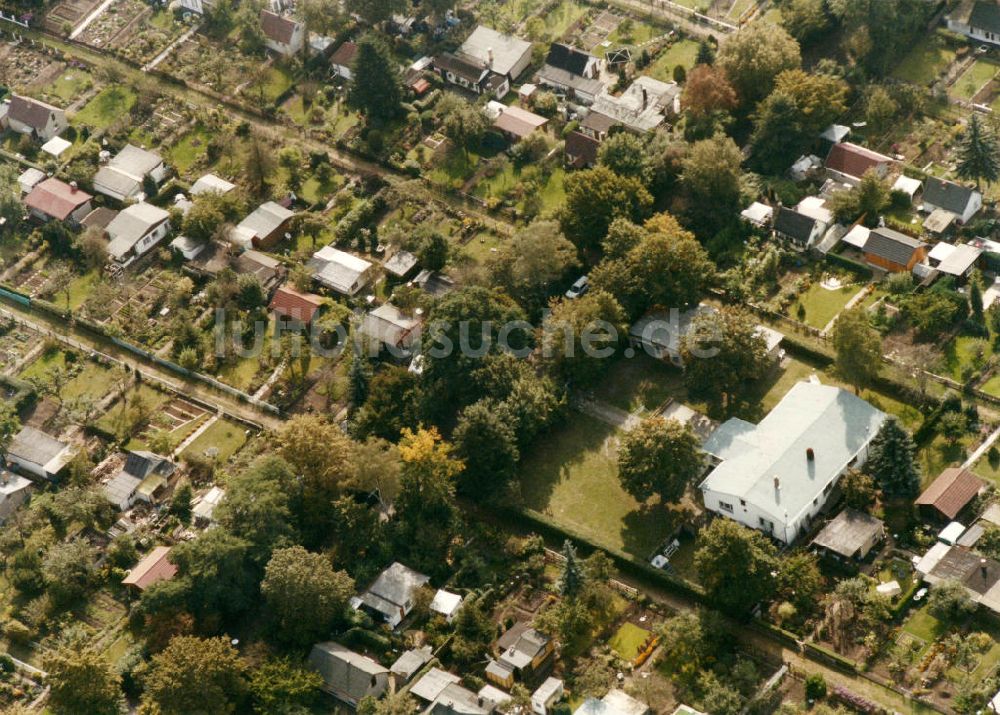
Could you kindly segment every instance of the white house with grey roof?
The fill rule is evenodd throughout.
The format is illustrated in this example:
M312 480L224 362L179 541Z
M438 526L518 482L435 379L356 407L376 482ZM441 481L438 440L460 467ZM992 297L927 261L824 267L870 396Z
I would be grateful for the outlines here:
M374 265L368 261L331 246L326 246L315 253L307 265L312 271L315 280L322 285L344 295L351 296L355 295L363 289L371 279Z
M940 209L953 214L962 224L966 223L981 209L983 198L981 192L973 188L958 183L929 176L925 182L922 200L922 210L926 213L932 213L936 210Z
M156 153L128 144L106 165L101 167L95 175L93 182L95 191L101 193L119 201L137 200L143 192L143 182L148 177L158 184L166 178L166 168L161 157Z
M256 248L268 249L273 247L287 234L291 222L295 215L293 211L273 201L268 201L259 206L231 230L229 234L229 240L245 250Z
M862 466L867 459L869 447L887 416L862 399L840 388L804 380L793 386L777 406L757 425L737 418L730 419L719 427L702 446L716 465L700 486L705 507L711 511L763 532L789 545L802 533L824 505L840 477L849 468Z
M429 577L414 570L398 562L394 562L380 574L373 584L362 594L351 599L351 606L356 610L363 610L377 617L381 618L393 628L397 627L400 623L413 608L413 599L416 591L429 583Z
M16 466L21 473L53 481L72 458L72 450L68 444L42 431L30 426L24 426L13 439L7 451L7 461Z
M351 706L356 706L360 700L368 696L378 698L390 688L390 671L372 659L349 649L342 645L332 641L315 644L308 659L309 664L320 674L324 681L323 690Z
M1000 5L994 0L965 0L957 5L947 16L947 25L948 29L977 41L995 44L1000 44Z
M106 229L109 239L109 243L107 248L109 257L122 267L126 267L155 246L166 236L170 229L169 219L171 215L165 210L147 203L141 202L126 207L109 223Z

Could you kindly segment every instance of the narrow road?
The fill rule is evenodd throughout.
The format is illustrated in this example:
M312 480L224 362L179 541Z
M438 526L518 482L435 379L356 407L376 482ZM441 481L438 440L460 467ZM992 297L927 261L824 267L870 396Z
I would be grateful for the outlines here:
M984 454L990 449L1000 436L1000 427L997 427L984 441L966 460L961 467L968 470Z
M111 5L116 1L114 0L104 0L100 5L83 20L72 32L69 37L74 40L78 38L89 26L96 19Z
M142 68L144 72L154 69L168 57L172 53L174 49L188 40L200 29L200 25L195 25L185 32L178 38L167 46L164 50Z

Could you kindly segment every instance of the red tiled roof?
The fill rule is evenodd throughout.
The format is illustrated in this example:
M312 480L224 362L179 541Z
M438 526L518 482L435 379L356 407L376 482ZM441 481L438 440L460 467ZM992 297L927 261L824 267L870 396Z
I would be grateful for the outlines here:
M322 305L322 299L317 295L299 292L287 286L282 286L275 293L270 304L270 309L280 316L304 322L311 322Z
M92 199L91 195L55 178L50 178L38 183L26 198L25 202L28 207L58 220L65 220L76 210Z
M177 574L177 567L167 559L171 550L169 547L159 546L139 562L123 580L123 585L131 585L142 591L158 581L171 579Z
M282 44L289 44L291 41L298 23L288 18L276 14L266 10L261 10L260 15L260 20L263 32L269 39Z
M417 95L422 95L429 90L431 86L428 80L424 78L420 78L412 82L410 86L413 92Z
M916 504L932 506L943 515L949 519L954 519L962 510L979 492L986 484L966 469L953 467L944 470L939 476L916 500Z
M334 65L350 67L353 62L358 50L357 44L350 41L345 41L333 54L330 58L330 63Z
M852 177L860 178L869 170L893 161L891 157L886 156L849 142L843 142L834 145L831 149L826 161L827 168Z

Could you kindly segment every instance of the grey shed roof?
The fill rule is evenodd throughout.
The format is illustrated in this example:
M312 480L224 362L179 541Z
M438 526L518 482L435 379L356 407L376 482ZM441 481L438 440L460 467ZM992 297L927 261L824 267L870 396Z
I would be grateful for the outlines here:
M391 665L390 670L394 675L402 677L405 681L409 681L420 669L430 661L433 656L430 646L426 646L418 649L412 649L405 652Z
M429 577L414 570L398 562L395 562L382 572L367 592L395 605L403 605L412 598L413 593L418 589L429 582Z
M418 264L418 258L413 254L408 251L403 250L399 250L383 264L386 271L398 277L402 277L409 273Z
M272 201L268 201L257 208L237 225L237 229L245 229L258 238L266 237L281 227L283 223L294 216L294 212Z
M429 702L434 701L444 690L448 685L457 683L461 680L458 676L436 667L432 668L417 681L414 683L409 692L413 695Z
M8 449L10 455L27 462L44 466L63 453L67 447L67 443L61 441L42 431L30 426L24 426L21 430L13 439Z
M803 243L808 242L817 220L786 207L778 207L774 222L774 228L776 232L799 242Z
M309 657L309 662L322 676L328 689L338 696L356 702L372 692L372 683L381 675L387 676L389 671L374 660L353 651L335 642L325 642L314 645Z
M451 683L444 689L425 712L425 715L487 715L490 711L481 703L478 695L456 683Z
M804 381L794 385L784 397L758 425L734 418L721 425L703 444L704 450L720 459L720 463L703 482L700 488L747 499L759 508L777 516L783 513L794 516L810 505L820 492L878 432L887 415L862 399L841 388ZM806 459L809 447L813 450L814 460ZM780 479L780 491L774 488L774 478Z
M155 472L168 475L174 471L174 464L166 458L148 451L129 451L126 456L126 461L122 471L133 476L143 479Z
M517 37L480 25L473 32L461 46L460 51L465 54L487 64L491 70L502 75L511 75L524 56L531 53L532 44ZM492 53L492 63L489 61ZM513 75L510 79L517 79Z
M877 518L865 513L851 509L845 509L826 525L813 541L814 544L836 553L846 558L852 558L857 552L882 534L884 530L883 522Z
M109 166L140 179L163 163L162 158L156 153L128 144L109 162Z
M976 0L969 17L969 25L974 28L988 31L996 33L1000 33L1000 5L994 0Z
M110 238L108 249L109 254L116 258L124 255L136 245L148 232L169 219L170 215L167 211L148 203L138 203L129 206L120 212L108 225L106 229Z
M879 227L871 231L864 247L864 252L877 256L897 264L904 265L908 264L914 253L920 248L926 246L924 242L889 228Z
M936 207L944 209L958 215L962 215L976 191L975 189L953 182L929 176L925 182L923 197L923 201Z

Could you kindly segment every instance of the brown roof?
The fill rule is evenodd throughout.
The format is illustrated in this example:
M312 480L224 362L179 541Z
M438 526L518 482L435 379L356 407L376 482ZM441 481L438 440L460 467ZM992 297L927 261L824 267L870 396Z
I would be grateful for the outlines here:
M51 113L61 111L59 108L31 98L14 95L10 103L9 118L19 121L37 130L45 129Z
M287 44L291 42L293 35L298 23L286 17L281 16L266 10L261 10L260 15L260 20L264 34L270 39L278 43Z
M600 143L596 140L578 131L574 131L566 138L565 145L565 153L567 157L567 161L572 161L573 168L582 168L596 164L597 160Z
M545 125L548 120L538 115L515 106L505 108L496 118L492 125L499 130L520 139L528 136L540 127Z
M25 200L26 205L30 208L58 220L65 220L76 210L92 199L91 195L55 178L49 178L39 183L27 196Z
M167 559L171 549L167 546L158 546L137 564L123 580L121 584L135 586L138 590L142 591L158 581L171 579L177 574L177 567Z
M966 469L952 467L944 470L924 492L916 500L916 504L931 506L949 519L954 519L962 510L980 491L985 486L985 482Z
M322 299L317 295L300 292L288 286L282 286L275 293L270 304L270 309L282 317L286 317L305 322L311 322L322 305Z
M86 228L90 228L95 226L99 228L104 229L112 222L119 212L106 207L99 207L94 209L82 219L81 224Z
M358 45L351 41L345 41L333 54L330 58L330 63L336 65L350 67L354 60L358 50Z
M860 178L869 170L893 161L891 157L886 156L852 143L844 142L833 145L826 161L826 168L839 172L848 176Z

